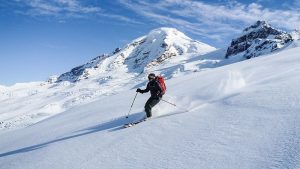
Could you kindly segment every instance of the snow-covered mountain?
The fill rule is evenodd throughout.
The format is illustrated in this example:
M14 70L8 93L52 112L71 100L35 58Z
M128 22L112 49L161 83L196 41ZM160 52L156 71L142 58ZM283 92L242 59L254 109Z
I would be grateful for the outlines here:
M72 103L92 96L91 93L103 92L101 96L86 104L78 104L57 115L34 124L20 123L27 127L16 130L0 130L0 168L7 169L34 169L38 168L49 169L88 169L109 168L116 169L155 168L178 169L186 168L191 169L203 168L208 169L300 169L300 91L299 87L300 81L300 48L296 41L295 46L267 55L220 67L192 72L166 80L168 90L163 99L176 104L177 108L162 101L153 109L153 118L130 128L122 129L123 124L139 119L144 115L143 106L149 96L148 94L138 94L129 118L125 118L134 97L136 88L145 86L145 80L136 81L132 80L128 83L122 83L121 90L116 90L115 86L120 83L93 83L90 78L74 84L67 82L56 83L52 84L44 83L18 84L5 91L11 94L6 97L1 94L1 117L5 123L31 119L41 119L37 117L49 117L52 111L59 108L62 104ZM204 66L209 58L215 58L223 51L215 51L209 54L196 56L179 63L183 67L181 71ZM164 65L164 69L174 70L174 65L170 64ZM185 113L185 108L190 111Z
M78 81L92 77L97 77L102 76L108 72L117 71L139 73L143 72L160 64L164 64L170 62L171 59L181 57L192 54L202 55L210 52L216 50L214 47L208 45L198 41L191 39L181 32L173 28L166 28L164 27L153 30L147 35L136 39L121 49L117 48L111 54L99 56L93 59L89 62L85 64L72 69L72 70L59 76L57 81L67 81L74 82Z
M132 85L132 89L145 85L147 74L150 72L163 75L166 79L170 79L230 64L245 60L244 55L256 45L255 41L270 41L261 37L266 37L270 38L274 35L264 34L266 28L268 32L277 32L277 37L289 37L289 35L282 32L278 34L279 31L272 28L264 22L257 22L257 24L245 29L245 36L253 38L252 45L246 51L238 53L234 56L232 55L227 59L223 59L226 53L226 49L217 49L201 42L193 40L177 30L173 28L159 28L151 31L146 35L138 38L122 48L116 48L112 53L100 55L87 63L72 69L72 70L59 76L52 76L45 82L20 83L9 87L0 86L0 125L0 129L9 129L22 128L31 125L77 106L83 105L91 102L96 101L100 98L114 95L124 90L124 86ZM288 48L300 47L299 46L299 31L294 31L291 35L294 41ZM269 50L254 51L255 56ZM236 56L242 54L242 59ZM275 43L279 43L279 38ZM237 46L244 43L240 42Z
M230 45L227 50L225 57L228 58L238 54L238 55L242 55L244 58L248 59L272 52L289 45L294 40L292 35L284 31L274 28L266 22L264 21L257 21L255 24L248 27L244 29L242 34L240 37L233 39ZM296 38L296 33L295 31L294 38Z
M159 28L151 31L148 35L138 38L121 49L117 48L110 54L103 54L93 59L87 63L72 69L72 70L59 76L52 76L45 82L22 83L7 87L0 88L0 124L0 129L12 129L25 127L77 106L85 104L97 100L102 97L113 95L123 90L125 85L141 83L144 83L148 72L152 72L163 75L168 79L185 73L197 71L208 65L214 65L215 59L209 60L197 59L205 54L215 50L215 48L201 42L193 40L177 30L173 28ZM194 63L186 63L194 59Z
M265 22L260 21L245 29L242 36L233 40L229 49L217 49L201 42L193 40L174 28L161 28L151 31L148 35L138 38L122 48L116 48L111 54L104 54L59 76L52 76L45 82L20 83L9 87L0 86L0 168L11 169L19 168L26 169L39 168L50 169L78 168L82 169L105 168L192 168L224 169L283 168L300 168L300 118L299 114L300 106L299 74L300 60L299 55L300 51L299 30L289 34L271 27ZM162 101L153 109L153 118L131 128L123 129L123 124L137 120L144 116L144 105L148 98L148 94L138 94L132 108L129 118L125 118L134 97L136 88L145 88L149 71L166 76L167 92L163 99L168 102L175 103L176 107Z
M193 73L234 63L244 60L246 60L231 56L227 59L223 59L226 53L226 49L216 49L208 45L192 39L177 30L173 28L159 28L149 32L147 35L138 38L122 48L116 48L112 53L100 55L87 63L72 69L72 70L59 76L52 76L45 82L37 82L18 84L8 87L0 86L0 125L0 129L12 129L25 127L31 125L77 106L83 105L99 99L100 98L114 95L124 90L124 86L135 85L133 88L144 86L148 72L164 75L166 79L170 79ZM299 35L299 31L295 31L291 34L295 40ZM300 46L299 43L293 42L290 48L296 47ZM254 25L247 30L254 29ZM236 55L243 54L246 52L241 52Z

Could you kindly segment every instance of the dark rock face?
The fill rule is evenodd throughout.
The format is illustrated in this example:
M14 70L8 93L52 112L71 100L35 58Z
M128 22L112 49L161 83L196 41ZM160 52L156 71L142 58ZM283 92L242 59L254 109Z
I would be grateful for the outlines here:
M70 70L70 71L63 74L58 77L56 82L67 81L74 82L79 81L81 77L87 79L89 74L86 70L88 68L96 68L98 67L97 63L104 59L108 57L110 55L104 55L104 54L102 55L97 57L93 59L89 62L85 64L74 68Z
M64 81L67 77L67 79L73 81L74 83L77 79L75 78L83 74L84 70L84 65L82 65L77 67L76 67L72 69L70 69L72 70L59 76L58 80L57 81L57 82Z
M114 52L112 53L115 54L121 51L121 48L116 48Z
M255 24L248 27L243 31L243 35L239 38L233 39L230 45L227 50L225 57L228 58L233 55L235 55L244 52L244 57L248 59L270 52L272 52L287 44L291 41L293 40L291 35L283 31L273 28L268 24L264 21L257 21Z

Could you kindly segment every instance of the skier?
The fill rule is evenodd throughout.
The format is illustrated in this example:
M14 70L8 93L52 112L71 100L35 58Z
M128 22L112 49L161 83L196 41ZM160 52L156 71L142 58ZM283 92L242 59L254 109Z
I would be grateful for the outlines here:
M151 96L147 101L144 108L145 108L145 110L147 118L149 118L152 116L152 112L151 111L154 106L159 103L162 97L165 92L165 86L163 78L160 76L158 77L156 77L154 73L150 73L148 76L148 79L149 81L147 85L146 89L143 90L139 88L135 91L141 93L143 93L142 94L150 91L151 95ZM159 78L162 78L161 82L159 79Z

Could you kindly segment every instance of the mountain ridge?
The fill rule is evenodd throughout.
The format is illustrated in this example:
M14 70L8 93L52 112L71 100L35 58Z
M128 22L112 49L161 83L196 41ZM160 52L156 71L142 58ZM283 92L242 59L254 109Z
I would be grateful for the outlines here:
M70 71L63 74L59 76L57 80L58 82L65 81L75 82L83 79L87 79L92 72L98 71L100 74L104 72L120 68L127 72L132 72L139 73L145 71L145 69L154 67L159 64L163 62L167 61L175 57L179 57L186 54L204 54L215 50L217 49L206 44L192 39L188 37L183 33L173 28L162 27L150 31L147 35L139 37L123 47L124 48L117 48L111 54L99 56L93 59L89 62L83 65L74 68Z
M287 46L294 40L291 34L281 30L274 28L269 24L265 21L261 21L259 20L254 24L244 29L242 34L238 37L232 40L230 45L227 49L226 53L225 58L228 58L238 54L243 56L244 58L248 59L273 52L279 49Z

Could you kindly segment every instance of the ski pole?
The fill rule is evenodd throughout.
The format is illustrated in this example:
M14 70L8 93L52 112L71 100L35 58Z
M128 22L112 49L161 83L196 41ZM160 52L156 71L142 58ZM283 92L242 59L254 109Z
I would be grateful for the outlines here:
M177 107L176 104L168 102L168 101L161 99L163 101L176 107Z
M137 91L136 94L132 103L129 111L126 117L127 119L130 113L134 103L138 93Z
M173 105L173 106L183 110L186 112L190 111L184 108L180 107L179 107L175 104L167 101L163 99L160 99L163 101L171 105Z

